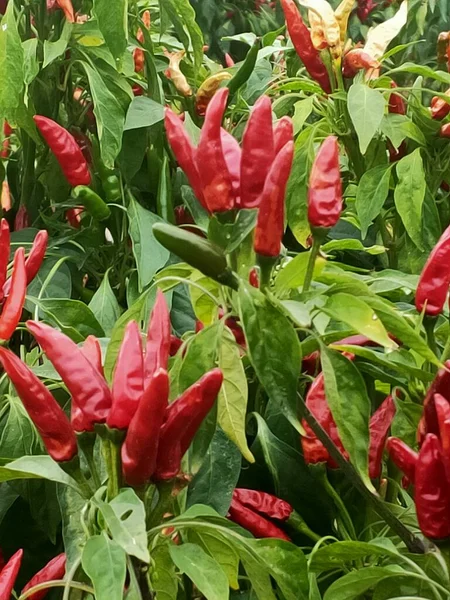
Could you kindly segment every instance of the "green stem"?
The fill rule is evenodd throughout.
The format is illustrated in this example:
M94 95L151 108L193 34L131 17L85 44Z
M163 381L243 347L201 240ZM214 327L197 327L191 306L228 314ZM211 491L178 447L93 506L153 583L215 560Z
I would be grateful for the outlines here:
M344 503L339 495L334 488L330 483L327 476L326 470L324 470L321 479L321 481L326 491L329 495L333 501L340 516L342 523L345 535L351 540L357 540L356 532L352 521Z
M102 442L103 446L103 451L108 474L107 495L109 501L118 495L121 484L121 464L120 445L115 443L111 440L103 438Z
M94 483L96 489L101 488L101 482L97 467L94 456L94 452L96 436L94 433L85 432L77 435L77 439L78 445L83 454L87 464Z
M260 268L260 290L264 292L268 288L270 284L272 273L273 267L277 259L278 258L257 255L257 261Z
M149 525L148 530L160 524L163 519L164 515L168 512L171 506L172 500L172 492L174 483L174 479L173 480L160 482L157 486L159 497L157 504L154 510L150 513L149 518Z
M426 332L428 344L433 353L437 356L437 348L436 341L434 333L434 329L436 324L436 317L431 317L425 314L424 321L424 327Z
M385 248L388 262L389 265L392 269L392 258L391 254L392 242L390 237L384 220L381 215L376 218L376 222Z
M320 250L321 242L321 238L318 236L313 234L313 244L310 252L308 264L304 282L302 292L305 293L309 291L312 281L314 272L315 262Z
M287 524L301 534L309 538L315 543L319 542L323 538L311 530L301 516L294 510L288 519Z
M410 552L420 554L425 553L425 547L422 541L418 538L396 517L385 503L368 489L351 463L344 458L331 439L314 417L300 396L300 407L303 417L311 428L314 433L324 446L342 471L344 475L353 486L372 506L375 511L404 543Z

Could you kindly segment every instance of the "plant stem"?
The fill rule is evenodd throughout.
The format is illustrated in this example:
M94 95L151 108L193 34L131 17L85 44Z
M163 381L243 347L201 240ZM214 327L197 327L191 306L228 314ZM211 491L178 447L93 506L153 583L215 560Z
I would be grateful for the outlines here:
M336 507L341 518L342 524L344 528L344 532L350 540L357 540L356 532L352 521L344 503L334 488L330 483L325 469L321 479L323 484L326 491L332 499Z
M329 436L317 421L304 403L300 395L301 400L300 407L303 417L311 428L314 433L326 448L330 455L341 469L345 476L349 481L372 506L375 511L404 543L410 552L420 554L425 553L425 547L422 541L413 534L391 511L385 503L368 489L351 463L346 460L334 444Z
M314 270L316 259L319 253L321 244L321 240L319 236L313 235L313 244L310 252L308 264L302 291L304 293L308 292L310 288L313 278Z
M294 510L288 519L287 524L301 534L307 537L316 543L322 539L321 536L312 531L308 526L301 516Z
M174 483L173 479L169 481L160 482L157 486L159 497L157 504L155 508L149 516L149 525L148 529L160 524L165 514L170 507L172 499L172 492Z
M107 492L108 500L112 499L118 495L121 484L121 465L120 446L109 439L103 439L102 441L105 460L107 468L108 476Z

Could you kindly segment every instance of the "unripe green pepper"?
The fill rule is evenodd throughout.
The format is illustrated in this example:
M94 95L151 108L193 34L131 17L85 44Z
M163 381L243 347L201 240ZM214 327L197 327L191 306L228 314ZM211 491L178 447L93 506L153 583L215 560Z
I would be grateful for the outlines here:
M105 193L106 198L108 202L115 202L121 198L122 191L119 178L116 175L112 174L102 180L102 186Z
M111 214L111 212L108 206L98 194L96 194L93 190L86 186L77 186L73 191L74 196L85 208L91 216L100 221L108 219Z

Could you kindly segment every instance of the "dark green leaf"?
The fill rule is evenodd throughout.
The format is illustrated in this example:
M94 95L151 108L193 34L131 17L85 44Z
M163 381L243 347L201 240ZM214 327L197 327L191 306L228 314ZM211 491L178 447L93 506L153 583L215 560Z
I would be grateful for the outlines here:
M361 227L361 235L363 239L366 237L368 229L372 222L380 213L389 192L389 186L391 171L391 166L380 165L365 172L361 178L358 186L356 200L356 209Z
M423 249L423 244L421 224L422 216L422 208L425 196L426 184L424 169L420 150L418 148L398 162L396 168L398 179L399 180L394 193L395 205L410 238L419 249Z
M93 5L94 13L97 19L98 26L114 58L120 59L124 53L127 47L128 4L128 0L115 0L111 2L108 0L94 0Z
M89 303L89 307L93 314L96 318L103 330L106 336L110 336L114 326L120 316L121 310L118 302L109 282L109 268L105 274L101 284Z

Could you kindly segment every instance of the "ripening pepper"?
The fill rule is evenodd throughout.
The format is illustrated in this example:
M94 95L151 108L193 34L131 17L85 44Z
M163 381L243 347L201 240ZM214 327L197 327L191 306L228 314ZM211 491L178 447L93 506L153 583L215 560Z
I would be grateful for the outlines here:
M58 161L67 180L72 187L80 185L89 185L92 181L87 162L74 138L68 131L52 120L44 116L36 115L33 118L41 134Z
M342 210L342 186L339 165L339 151L337 138L334 136L328 136L321 146L315 158L310 175L308 193L308 218L311 228L314 230L328 229L336 225L340 217Z
M11 557L0 573L0 600L10 600L18 573L21 565L24 550L20 549Z
M176 89L182 96L187 97L192 96L193 92L185 76L180 69L180 64L185 55L185 50L181 50L179 51L170 53L167 51L163 52L169 59L169 65L166 71L166 75L173 83Z
M442 311L446 301L450 284L450 270L449 266L450 256L450 225L443 233L429 256L421 274L417 288L415 300L415 306L419 312L425 311L425 315L434 316L439 315Z
M112 401L109 389L104 379L98 372L95 365L91 364L77 344L64 334L40 322L28 321L27 326L38 342L42 349L61 377L68 389L72 397L72 405L78 408L82 413L87 429L80 430L75 428L76 431L91 431L94 425L106 422L111 406Z
M430 107L431 117L436 120L441 120L445 118L450 112L450 88L444 93L448 98L449 102L438 96L434 96L431 101Z
M74 188L73 193L74 198L80 203L93 218L102 221L107 219L110 217L111 213L109 206L104 201L95 191L88 187L83 185L79 185Z
M143 71L145 63L145 54L143 48L136 48L133 53L133 56L135 68L135 72L138 73ZM151 18L150 11L146 10L142 16L142 20L145 28L149 31L151 23ZM141 28L139 28L136 37L139 43L142 44L144 43L144 34Z
M281 4L285 15L288 31L295 49L306 69L313 79L318 82L325 92L330 93L331 87L329 77L325 66L320 57L320 53L314 46L312 42L310 33L302 18L294 0L281 0Z
M21 594L23 594L35 586L41 584L61 579L64 577L66 568L66 553L61 553L50 561L38 572L32 577L22 590ZM28 597L32 600L43 600L51 589L47 588L36 592Z
M281 150L274 160L266 179L259 204L258 216L254 240L254 249L257 254L264 257L278 257L281 251L281 245L285 226L284 217L284 209L286 189L291 170L294 153L294 142L288 142Z
M56 4L63 10L66 20L70 22L70 23L74 23L76 22L75 15L73 7L72 2L71 0L56 0Z
M347 78L352 78L356 75L358 71L363 70L367 71L371 69L378 69L381 64L362 49L357 48L352 50L351 50L344 55L343 62L343 76Z
M269 519L279 520L284 523L289 517L293 511L292 507L286 502L266 493L242 489L234 491L228 515L229 519L249 531L257 538L275 538L290 541L289 536L277 525Z
M235 65L235 61L234 60L229 53L225 53L225 64L227 68L230 68L234 66Z
M4 295L4 288L7 276L7 271L10 253L10 232L9 225L6 219L2 218L0 224L0 300L3 300Z
M377 6L373 0L358 0L357 13L358 17L362 23L365 23L369 16Z
M196 95L195 104L196 111L199 116L205 116L207 108L211 100L220 87L223 82L231 79L232 77L230 73L226 71L220 71L212 75L205 79L199 88Z
M441 126L439 133L440 137L446 138L450 138L450 123L446 123L446 124Z
M3 180L1 187L0 194L0 203L1 207L4 212L8 212L12 207L11 195L9 185L7 180Z
M450 39L450 32L440 32L438 36L437 43L437 62L442 63L446 61L447 50L449 45Z

